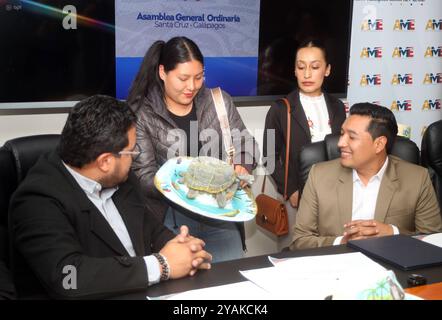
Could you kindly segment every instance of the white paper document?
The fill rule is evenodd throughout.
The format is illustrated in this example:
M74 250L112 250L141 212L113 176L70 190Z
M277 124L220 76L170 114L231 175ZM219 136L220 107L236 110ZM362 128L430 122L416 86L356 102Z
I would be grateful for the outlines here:
M381 277L385 273L386 269L361 253L348 253L335 255L315 256L285 259L269 259L274 265L273 267L243 271L240 273L261 288L279 299L323 299L327 297L338 298L351 298L355 292L365 287L376 279Z
M435 233L437 234L433 234L425 236L421 239L423 241L437 246L442 247L442 233Z
M193 300L270 300L277 299L281 300L340 299L404 299L404 293L393 272L387 270L360 252L342 254L278 259L270 256L268 260L274 265L266 268L239 271L248 281L194 290L158 297L146 297L150 299Z
M160 297L147 297L148 299L169 300L267 300L276 299L270 294L257 286L253 282L247 281L243 281L236 283L200 289L192 290Z

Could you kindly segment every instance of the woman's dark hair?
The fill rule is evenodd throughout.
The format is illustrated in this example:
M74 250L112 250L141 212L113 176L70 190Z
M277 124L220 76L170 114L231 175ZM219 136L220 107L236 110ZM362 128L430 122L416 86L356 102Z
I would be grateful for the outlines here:
M79 102L72 108L62 132L60 142L58 146L57 151L61 159L66 163L75 167L80 168L96 159L100 154L108 152L113 153L117 153L125 148L128 144L128 130L136 124L136 117L126 102L120 101L112 97L101 95L95 95Z
M321 40L317 39L307 39L303 41L302 41L298 47L297 48L295 57L300 49L305 48L317 48L321 50L323 54L326 65L330 64L329 63L328 55L327 50L325 46Z
M198 61L204 66L204 58L199 48L191 39L184 37L174 37L167 42L161 41L157 41L149 48L144 57L142 63L129 91L127 101L131 106L148 94L146 93L153 88L158 88L162 92L164 92L164 84L158 75L159 65L163 65L165 72L168 72L175 69L177 64L188 62L192 60Z
M367 131L369 132L373 140L381 136L385 136L387 139L387 144L386 146L387 154L390 154L392 149L398 132L398 128L396 120L394 115L392 111L385 107L370 103L367 102L363 103L358 103L353 105L350 109L349 114L354 115L367 116L371 118Z

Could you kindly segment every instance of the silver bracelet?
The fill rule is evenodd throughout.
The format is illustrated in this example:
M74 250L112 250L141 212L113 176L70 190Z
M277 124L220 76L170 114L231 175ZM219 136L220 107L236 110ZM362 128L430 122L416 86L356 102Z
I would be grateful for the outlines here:
M162 255L158 253L153 253L153 255L158 261L162 269L160 279L161 281L165 281L169 279L170 275L170 269L166 258Z

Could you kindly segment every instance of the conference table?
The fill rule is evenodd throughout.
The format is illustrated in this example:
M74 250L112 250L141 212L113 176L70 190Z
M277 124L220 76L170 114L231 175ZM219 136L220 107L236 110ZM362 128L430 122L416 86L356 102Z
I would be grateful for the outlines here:
M240 274L239 270L246 270L267 267L271 266L267 255L256 256L212 264L211 270L201 270L194 276L181 279L163 282L148 288L146 294L150 297L155 297L197 289L234 283L247 280ZM404 271L377 259L372 259L386 268L394 271L399 282L407 292L426 299L442 299L442 266L429 267L408 271ZM285 251L269 255L276 258L314 256L358 252L344 245L338 245L311 249L291 251ZM409 288L407 281L408 277L412 274L419 274L425 277L427 281L427 286Z

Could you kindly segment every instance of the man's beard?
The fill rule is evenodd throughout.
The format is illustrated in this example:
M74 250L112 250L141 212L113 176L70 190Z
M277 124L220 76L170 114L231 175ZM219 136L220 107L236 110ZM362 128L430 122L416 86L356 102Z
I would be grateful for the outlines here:
M117 170L111 174L107 176L102 178L100 182L103 188L112 188L117 186L123 183L127 180L128 176L128 174L126 174L123 176L119 175Z

